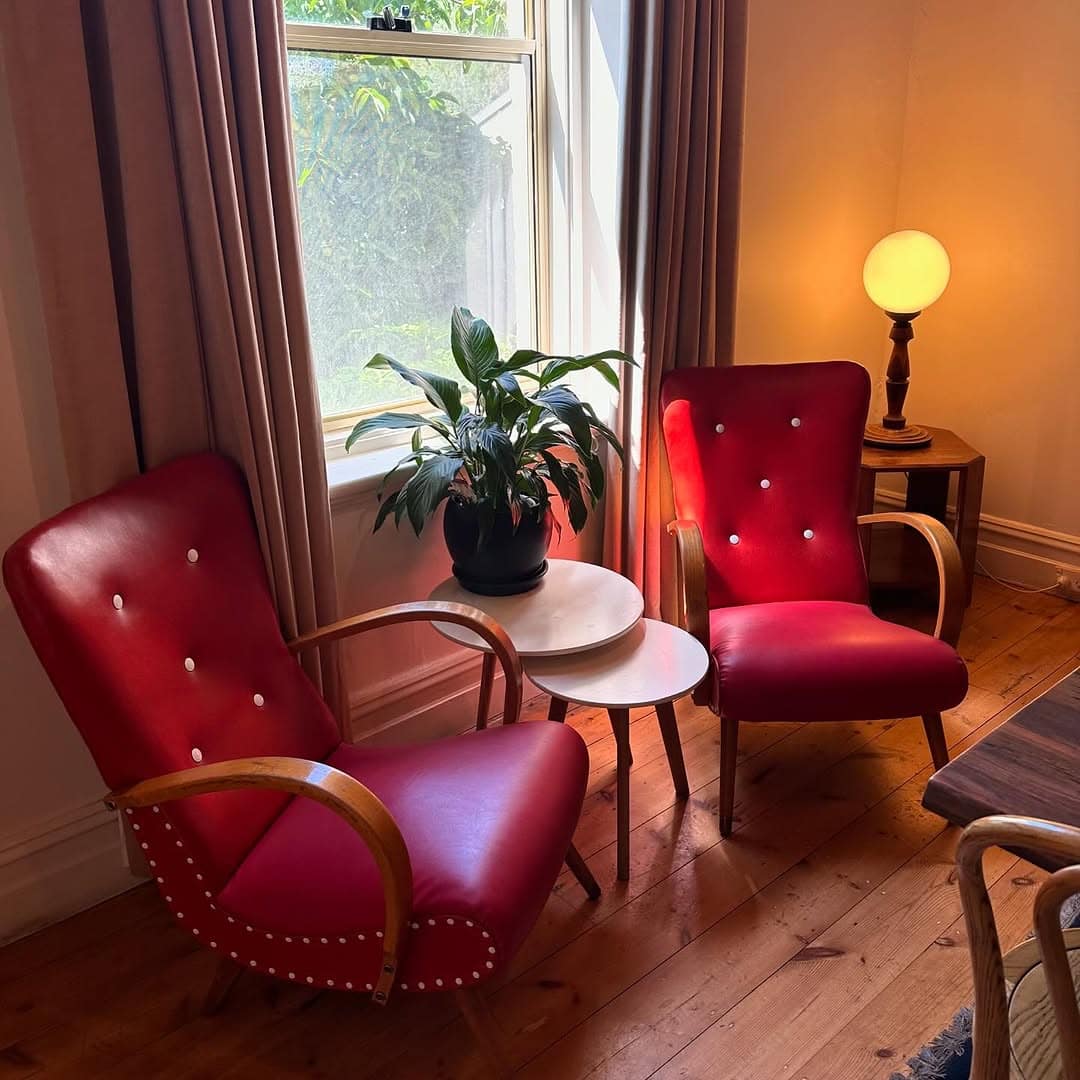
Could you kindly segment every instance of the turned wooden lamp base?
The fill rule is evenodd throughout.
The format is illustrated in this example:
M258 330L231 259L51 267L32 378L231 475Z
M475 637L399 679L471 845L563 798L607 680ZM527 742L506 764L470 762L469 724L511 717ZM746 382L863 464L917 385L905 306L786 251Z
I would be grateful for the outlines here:
M926 428L908 424L902 411L910 380L910 366L907 345L914 336L911 323L919 313L897 313L886 311L893 324L890 334L893 346L887 371L886 388L888 410L881 423L866 425L863 444L876 448L906 450L925 448L932 444L932 436Z
M887 427L882 424L867 424L864 434L864 445L882 449L918 449L930 446L933 440L932 436L926 428L910 424L897 429Z

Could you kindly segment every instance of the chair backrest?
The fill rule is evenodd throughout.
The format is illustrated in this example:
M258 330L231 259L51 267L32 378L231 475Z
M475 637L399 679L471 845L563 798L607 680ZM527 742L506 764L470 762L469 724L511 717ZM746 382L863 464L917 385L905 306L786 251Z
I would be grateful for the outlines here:
M863 431L869 403L870 379L863 367L845 360L816 363L681 369L666 374L660 391L663 427L677 516L697 522L703 537L710 608L764 602L806 600L866 601L867 578L856 525L859 469Z
M203 453L176 460L65 511L33 529L9 548L3 562L4 579L29 639L109 786L116 789L159 775L236 757L276 755L321 759L341 741L330 712L285 645L270 594L244 480L230 460ZM246 791L207 795L170 804L169 813L198 862L221 884L283 807L288 797L274 793Z

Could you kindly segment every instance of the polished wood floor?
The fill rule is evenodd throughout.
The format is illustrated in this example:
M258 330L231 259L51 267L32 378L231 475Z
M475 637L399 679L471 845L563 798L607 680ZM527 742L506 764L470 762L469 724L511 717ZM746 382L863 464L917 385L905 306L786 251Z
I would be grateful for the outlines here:
M718 728L714 716L686 705L679 713L692 799L676 805L655 717L642 709L632 726L632 878L628 887L615 883L614 745L603 714L581 709L569 719L590 744L593 771L577 842L606 891L598 904L588 903L567 874L557 884L538 927L492 1000L513 1059L529 1079L703 1077L727 1080L886 1078L972 995L952 860L957 834L919 806L930 762L920 722L800 725L796 708L785 723L743 728L734 836L720 843L715 820ZM403 995L381 1011L359 996L320 994L245 975L218 1017L203 1018L198 1008L215 960L173 924L153 891L145 886L0 951L0 1077L216 1078L275 1077L423 1078L485 1076L483 1065L450 999ZM1080 662L1080 607L1045 595L1020 595L980 578L961 645L973 682L967 701L945 717L952 752L968 747ZM1003 936L1010 943L1026 934L1038 869L999 852L987 862Z

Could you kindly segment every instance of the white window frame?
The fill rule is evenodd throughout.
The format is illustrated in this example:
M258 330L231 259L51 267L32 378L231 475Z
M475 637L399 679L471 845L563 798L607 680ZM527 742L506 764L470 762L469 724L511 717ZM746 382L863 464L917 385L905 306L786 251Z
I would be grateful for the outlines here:
M356 26L286 22L286 45L289 50L517 63L525 70L531 131L530 206L530 258L535 286L532 300L533 324L530 329L537 348L549 349L551 319L550 224L550 160L548 119L547 0L524 0L526 29L532 32L528 37L489 37L421 32L372 31ZM328 449L340 455L346 434L359 419L385 411L390 402L322 418ZM382 449L404 441L399 432L363 440L354 448L354 452ZM395 411L423 411L431 407L422 399L391 403Z

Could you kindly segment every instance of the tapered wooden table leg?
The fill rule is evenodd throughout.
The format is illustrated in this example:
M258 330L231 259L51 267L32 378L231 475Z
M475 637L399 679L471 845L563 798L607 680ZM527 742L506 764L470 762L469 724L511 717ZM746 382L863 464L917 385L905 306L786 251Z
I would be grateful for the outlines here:
M617 877L624 881L629 879L630 813L630 777L631 761L629 732L630 714L629 709L613 709L608 709L617 749L617 762L616 766L617 780L616 800L617 804Z
M676 794L680 798L685 799L689 798L689 787L674 707L672 702L665 702L657 705L656 710Z
M548 720L561 723L565 721L569 703L565 700L552 695L550 703L548 716Z
M484 652L480 684L476 726L478 731L486 728L490 706L496 665L496 659L494 653Z

